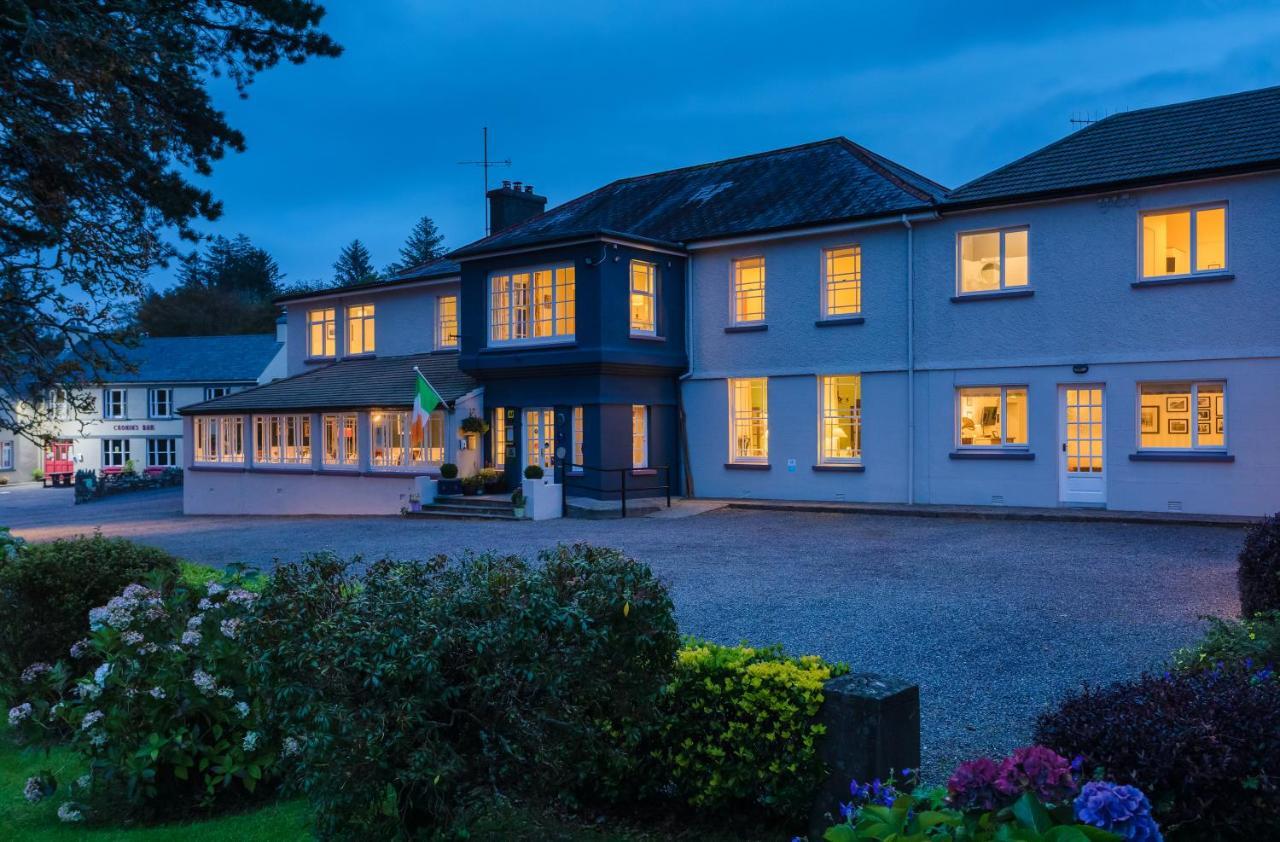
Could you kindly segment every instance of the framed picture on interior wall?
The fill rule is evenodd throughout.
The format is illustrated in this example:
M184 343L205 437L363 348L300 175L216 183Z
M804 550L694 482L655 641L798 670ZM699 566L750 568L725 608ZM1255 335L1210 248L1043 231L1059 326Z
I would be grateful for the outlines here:
M1183 418L1169 418L1167 424L1167 432L1171 435L1186 435L1189 431L1189 419ZM1184 399L1184 407L1186 399Z
M1214 405L1215 415L1221 420L1223 413L1223 395L1214 396Z
M1168 396L1166 399L1166 410L1171 413L1180 412L1187 412L1189 405L1189 396L1182 395L1180 396Z
M1160 410L1158 406L1154 405L1143 405L1141 408L1141 432L1155 434L1159 432L1160 426Z
M1209 408L1199 408L1197 411L1197 420L1201 422L1206 422L1210 421L1211 409Z
M1220 415L1216 421L1216 433L1220 435L1224 433L1224 420Z
M1205 409L1210 408L1211 395L1200 395L1197 400L1197 407L1200 409Z
M1198 422L1198 433L1201 435L1206 435L1210 434L1210 422L1206 421Z

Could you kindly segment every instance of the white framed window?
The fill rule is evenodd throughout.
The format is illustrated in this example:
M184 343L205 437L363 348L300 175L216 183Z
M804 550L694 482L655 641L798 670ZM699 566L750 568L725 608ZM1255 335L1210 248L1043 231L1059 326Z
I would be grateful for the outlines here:
M102 439L102 464L103 468L123 467L130 458L130 440L122 438Z
M358 465L357 415L349 413L344 414L327 414L322 417L322 464L329 467L349 467Z
M458 297L454 295L442 295L437 297L437 317L436 348L441 349L454 349L459 347L458 318Z
M728 381L730 408L730 461L736 463L751 463L768 464L768 423L767 378L735 378Z
M375 310L375 305L371 304L347 306L346 311L347 315L346 332L347 355L353 356L374 353L376 349Z
M173 437L147 438L147 467L176 467L178 463L178 456L177 439Z
M415 429L410 423L411 413L407 411L375 411L370 412L371 442L371 464L374 468L387 469L438 466L444 462L444 415L439 411L431 413L426 426Z
M310 465L312 457L311 415L265 415L254 417L254 464L273 465Z
M1139 448L1143 450L1224 450L1226 446L1226 406L1225 383L1221 381L1139 383L1138 430Z
M1204 207L1146 212L1141 214L1141 274L1143 278L1157 278L1223 272L1227 267L1226 237L1227 211L1225 204Z
M222 385L224 386L207 386L204 390L204 397L205 401L221 398L233 393L235 387Z
M961 387L957 389L957 445L962 448L1027 448L1028 442L1027 386L1006 386Z
M244 464L244 418L240 416L196 416L193 420L194 446L194 459L195 463L216 464Z
M108 388L103 390L103 418L110 419L122 419L127 417L127 388Z
M0 470L6 471L13 470L15 466L14 445L13 441L0 442Z
M153 388L148 390L148 412L149 418L156 419L170 418L173 414L173 388Z
M861 392L860 375L856 374L819 376L819 393L821 421L819 464L847 464L860 462L862 457L861 440Z
M734 325L762 323L765 321L765 259L761 256L733 260L732 316Z
M574 267L570 265L491 275L490 280L490 316L489 341L491 345L514 344L528 344L574 338L576 326L576 288Z
M632 469L648 468L649 464L649 407L644 405L632 405Z
M47 400L50 407L50 411L54 420L70 420L73 415L73 410L69 394L65 390L59 389L52 389L48 394Z
M491 435L491 449L494 466L499 469L505 469L507 457L507 448L511 442L511 429L507 422L507 410L503 407L495 407L492 412L492 419L490 431Z
M639 260L630 260L630 331L632 335L657 336L657 294L658 272L656 264Z
M336 356L336 308L318 308L308 311L308 340L307 353L309 358L331 358Z
M859 315L862 311L861 303L861 254L859 245L827 249L823 251L824 275L823 300L823 316L827 318L839 318Z
M547 472L553 471L555 464L555 414L553 409L547 408L524 409L525 466L538 466Z
M572 440L573 466L569 467L569 472L579 474L584 472L584 406L574 406L572 412Z
M1026 287L1029 283L1029 229L1025 227L960 233L957 237L958 269L957 286L959 294L1000 291L1005 289Z

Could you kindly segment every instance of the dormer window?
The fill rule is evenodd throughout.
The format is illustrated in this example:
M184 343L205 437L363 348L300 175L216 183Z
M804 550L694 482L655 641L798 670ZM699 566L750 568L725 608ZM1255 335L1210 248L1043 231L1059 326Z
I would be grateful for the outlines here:
M352 356L373 354L376 348L375 335L375 306L371 304L347 306L347 355Z
M1142 278L1158 278L1206 273L1218 273L1226 271L1226 206L1219 206L1142 214Z
M960 295L988 292L997 292L1005 289L1026 287L1029 283L1028 264L1029 233L1027 228L1006 229L966 233L959 235L958 252L958 290Z
M642 336L656 336L657 268L655 264L646 261L632 260L630 264L630 334Z
M309 358L333 358L336 354L336 314L334 308L319 308L308 311L308 341L307 352Z
M575 280L574 267L570 265L497 274L490 277L490 322L489 341L491 345L527 344L574 339L576 325Z

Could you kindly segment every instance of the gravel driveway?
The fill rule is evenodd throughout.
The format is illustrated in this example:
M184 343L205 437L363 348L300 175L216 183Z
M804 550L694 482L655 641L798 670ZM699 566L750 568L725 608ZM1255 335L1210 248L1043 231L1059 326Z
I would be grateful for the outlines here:
M682 631L724 642L782 643L791 651L847 661L854 669L903 676L921 686L925 773L936 781L958 761L985 752L1003 752L1028 740L1034 717L1057 695L1086 681L1106 682L1135 675L1197 637L1200 614L1236 614L1235 556L1243 536L1239 528L999 521L758 511L720 510L682 519L520 522L411 521L398 518L257 518L183 517L175 491L147 492L74 507L67 491L19 488L0 493L0 522L33 541L93 530L133 538L212 565L242 560L263 566L314 549L408 558L472 548L529 553L558 542L581 540L615 546L648 563L670 585Z

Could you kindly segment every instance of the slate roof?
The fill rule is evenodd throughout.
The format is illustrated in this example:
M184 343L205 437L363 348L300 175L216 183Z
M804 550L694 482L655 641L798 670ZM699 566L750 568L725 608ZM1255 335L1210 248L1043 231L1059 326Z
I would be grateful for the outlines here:
M213 400L187 406L179 410L181 414L208 414L271 411L330 410L359 409L373 407L409 407L413 403L415 384L414 366L418 368L446 402L451 402L476 388L478 383L458 368L456 354L420 354L394 357L340 361L300 374Z
M948 195L943 206L981 204L997 200L1026 199L1161 182L1179 178L1241 172L1280 167L1280 86L1117 114L1103 119L1033 153L959 187Z
M149 337L141 339L138 347L122 349L119 353L136 371L108 371L100 378L106 383L211 383L256 381L281 347L274 334L247 334L243 335L173 337Z
M274 299L275 304L309 298L387 288L410 282L450 277L460 275L460 264L445 258L441 258L404 270L380 281L364 284L335 286L309 291L287 294Z
M843 138L837 138L753 155L619 180L452 253L451 258L468 257L505 249L608 234L651 242L679 244L697 240L891 215L928 208L946 192L941 185Z

